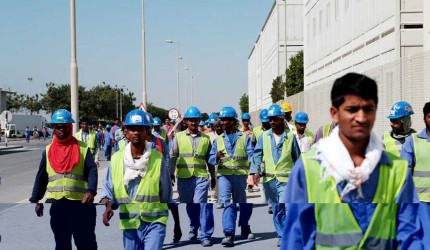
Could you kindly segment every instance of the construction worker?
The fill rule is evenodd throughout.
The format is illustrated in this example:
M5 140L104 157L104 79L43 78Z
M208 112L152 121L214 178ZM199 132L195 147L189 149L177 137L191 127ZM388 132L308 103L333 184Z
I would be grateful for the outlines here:
M234 108L228 106L222 108L219 117L225 130L223 134L218 137L213 144L210 156L210 163L213 165L218 165L218 179L220 202L224 204L224 208L222 220L223 230L225 237L222 241L222 245L227 246L234 246L234 241L236 225L237 211L238 209L235 203L239 203L240 208L239 225L241 228L241 235L246 239L255 239L251 231L249 222L252 212L252 208L253 204L246 203L246 188L250 162L252 161L253 147L251 140L248 136L237 129L238 120L237 119L237 114Z
M75 137L76 139L86 143L94 159L97 166L99 166L99 160L96 140L97 138L96 132L92 131L91 132L89 126L90 124L89 119L86 117L82 117L79 124L81 129L77 132L75 133Z
M295 133L295 129L296 129L293 123L292 122L292 108L291 104L287 102L283 102L280 106L282 109L285 115L286 127L286 129L288 129L294 133Z
M326 139L320 141L317 146L310 151L303 154L293 167L286 190L286 199L288 210L281 245L281 249L415 249L424 249L421 239L424 227L420 222L418 212L419 204L411 204L419 201L413 184L412 177L405 160L384 151L379 139L372 131L376 116L378 99L376 82L363 74L349 73L335 80L331 93L331 104L330 113L332 118L338 125Z
M205 131L205 134L209 135L210 133L215 134L215 130L213 126L213 125L218 118L218 117L215 113L211 113L209 116L208 121L208 127Z
M39 217L43 216L44 207L43 203L38 203L44 196L46 191L46 203L51 203L50 213L51 217L50 223L54 236L57 250L64 249L72 249L71 239L73 238L77 249L97 249L97 245L95 233L96 219L96 207L92 204L97 190L98 172L92 155L86 143L80 141L73 137L73 129L72 124L74 121L70 112L64 109L58 109L52 116L51 121L54 131L54 137L52 143L48 145L42 155L37 175L34 184L31 198L29 199L31 203L37 203L35 209L36 215Z
M103 144L104 154L107 161L109 161L111 160L112 150L112 146L114 142L114 139L111 130L111 125L107 124L106 127L103 138L104 139Z
M111 130L113 138L114 141L112 146L113 152L115 152L119 150L118 141L122 138L123 133L122 132L117 132L117 130L121 130L122 125L121 127L121 122L119 118L115 118L114 121L114 125L113 125ZM117 137L122 137L121 138L118 139L117 141Z
M198 127L199 132L204 132L205 130L205 122L202 120L200 120Z
M424 105L423 110L424 119L425 127L420 133L416 133L408 137L403 145L403 148L401 153L401 157L407 160L409 169L411 169L416 189L418 193L419 200L426 203L430 211L430 165L429 167L430 158L430 101Z
M295 136L300 148L300 151L303 153L309 151L313 141L313 133L308 130L307 129L307 124L309 121L308 114L304 112L297 112L295 116L295 122L296 132Z
M157 117L156 117L152 119L154 120L153 121L152 125L153 129L152 133L159 137L160 137L165 141L163 142L168 142L166 141L167 137L167 132L163 129L161 129L161 119Z
M211 145L209 137L198 130L198 125L201 118L201 111L196 107L193 106L188 108L184 116L185 121L187 125L187 130L176 133L172 143L172 147L170 152L171 162L171 176L173 183L175 180L175 171L176 169L177 186L179 197L181 203L187 203L186 208L190 223L189 240L197 240L197 232L200 228L200 241L203 247L212 246L211 237L213 233L214 229L213 204L207 203L209 187L214 188L216 183L214 166L208 163L210 149ZM208 169L211 178L209 182L208 175Z
M417 132L411 128L411 117L414 113L411 105L407 102L403 101L399 101L392 106L390 110L390 115L386 118L390 119L390 125L392 130L384 133L381 139L385 147L385 150L396 155L396 156L400 156L400 152L402 151L403 145L407 137Z
M278 238L277 246L280 247L280 239L282 235L286 213L285 200L285 189L287 185L288 178L294 163L300 157L300 150L296 138L292 132L285 129L285 115L280 106L275 103L268 108L268 116L271 129L264 132L259 138L253 154L254 164L251 165L250 174L253 178L255 184L260 183L260 176L262 176L262 181L264 188L265 197L272 206L273 214L273 220ZM262 170L260 166L264 160L264 169Z
M146 113L138 108L129 112L126 117L125 122L127 137L129 141L124 150L119 151L113 155L111 164L108 167L103 183L101 197L101 203L105 203L106 207L103 217L103 222L106 226L110 226L109 222L113 215L113 211L119 203L119 215L120 221L119 225L123 232L123 239L124 249L162 249L165 236L168 217L168 208L167 203L172 202L172 189L169 174L169 170L164 163L163 155L157 151L152 149L151 143L146 142L147 134L150 130L151 123Z
M245 133L250 137L252 137L253 129L252 131L251 122L251 118L249 114L250 113L243 113L241 117L242 123L242 128L241 126L240 131Z
M316 134L315 135L313 139L312 145L316 144L320 139L328 137L335 127L336 127L337 123L333 121L330 122L325 124L319 127Z
M215 121L209 121L214 123L212 124L211 125L211 130L214 129L208 135L212 144L213 144L217 137L223 133L224 132L222 126L221 121L218 117ZM214 192L212 193L211 200L214 203L218 203L216 208L219 209L223 208L223 204L218 202L219 191L218 184L217 182L215 186L213 189ZM216 177L217 170L217 166L215 166L215 175Z

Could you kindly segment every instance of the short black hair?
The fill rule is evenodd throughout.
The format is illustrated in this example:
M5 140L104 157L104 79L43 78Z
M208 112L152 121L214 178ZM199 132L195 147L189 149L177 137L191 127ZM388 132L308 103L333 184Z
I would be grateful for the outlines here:
M85 122L90 123L90 122L89 118L84 116L85 117L80 118L80 123Z
M356 73L347 73L347 74L335 80L334 84L331 91L331 98L332 106L339 108L345 100L345 95L355 95L360 97L366 100L374 100L376 105L378 104L378 91L376 82L372 79L364 75Z
M425 103L425 104L423 108L424 120L426 117L428 113L429 115L430 111L430 102L429 102Z

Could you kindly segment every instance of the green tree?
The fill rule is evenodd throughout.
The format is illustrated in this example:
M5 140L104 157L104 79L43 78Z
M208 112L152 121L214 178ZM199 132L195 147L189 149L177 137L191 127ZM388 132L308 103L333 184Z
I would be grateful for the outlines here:
M285 73L286 77L286 84L287 96L290 96L298 93L303 91L304 89L304 76L303 55L303 51L300 51L294 56L290 58L290 64Z
M245 92L241 97L239 103L240 109L242 114L243 113L248 113L249 111L249 98L247 94Z
M167 113L168 115L168 111L162 108L156 106L151 103L147 103L146 107L148 112L152 114L153 117L158 117L160 118L163 123L165 119L168 118Z
M272 88L270 93L272 100L273 103L275 103L278 101L283 99L284 97L285 89L285 85L282 81L282 77L280 76L279 76L275 78L272 83Z
M6 109L11 111L13 112L17 112L21 110L24 106L24 94L17 94L15 91L15 93L8 95L7 94L6 103Z

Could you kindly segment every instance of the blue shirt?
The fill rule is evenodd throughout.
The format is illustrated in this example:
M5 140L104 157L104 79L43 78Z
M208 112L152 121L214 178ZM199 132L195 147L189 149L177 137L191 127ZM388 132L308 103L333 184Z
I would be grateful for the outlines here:
M305 174L302 157L295 164L290 175L286 191L286 200L288 204L288 211L285 222L284 232L282 238L281 249L313 249L315 246L316 226L314 205L308 203L307 187ZM419 209L418 199L410 171L408 171L405 182L398 195L395 199L396 203L400 203L397 218L397 228L396 237L401 249L422 249L422 244L421 239L424 227L420 221L420 215L424 209ZM381 164L393 165L384 151L376 168L370 175L368 180L361 185L363 197L357 198L358 194L356 189L350 192L342 199L343 204L348 202L356 220L363 232L367 230L375 210L377 204L371 203L376 192ZM337 189L340 194L346 184L346 180L337 184Z
M401 157L407 160L409 169L413 169L414 168L416 163L415 160L415 153L413 139L413 135L407 138L403 146L402 152L401 153ZM430 143L430 139L427 133L427 130L425 129L418 134L417 135L418 138L425 139Z
M172 190L171 181L170 177L169 170L164 162L164 158L162 158L159 187L160 201L162 203L168 203L173 202L172 197L173 192ZM114 195L112 177L112 162L108 167L108 169L102 183L102 188L100 197L101 199L106 198L111 202L113 202ZM134 198L137 192L138 187L142 178L139 175L138 177L130 181L126 187L125 187L130 199Z
M105 147L113 145L112 144L113 136L111 132L110 131L106 131L104 134L104 145Z
M222 135L219 135L223 137L223 138L226 150L226 153L232 158L233 156L237 141L238 140L240 136L246 136L245 142L247 155L248 155L248 161L252 163L253 150L253 146L250 137L243 133L238 130L232 135L234 135L233 139L233 143L231 143L225 131ZM216 156L218 151L217 144L217 140L214 140L209 156L209 163L213 165L217 165L219 164L219 160Z
M259 136L253 154L253 163L251 166L250 173L253 174L255 173L262 174L261 167L263 156L263 141L262 137L266 131ZM284 131L280 138L280 139L277 145L276 144L272 129L267 131L267 132L271 139L272 156L275 164L277 163L282 153L282 147L284 142L286 138L287 133ZM291 156L295 163L300 156L300 148L294 135L293 137L293 143L292 147Z

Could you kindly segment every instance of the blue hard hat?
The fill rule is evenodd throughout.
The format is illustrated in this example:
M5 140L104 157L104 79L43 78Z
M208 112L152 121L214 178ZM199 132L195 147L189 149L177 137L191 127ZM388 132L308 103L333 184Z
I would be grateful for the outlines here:
M269 122L268 114L268 110L267 109L263 109L260 113L259 117L261 122Z
M160 118L158 117L154 117L156 118L153 118L152 126L161 126L162 123Z
M399 101L392 106L390 110L390 114L387 118L391 119L395 119L400 118L405 116L409 116L414 114L414 112L412 106L407 102L403 101Z
M204 121L205 125L208 125L209 123L209 118L208 120Z
M106 127L106 129L111 128L111 125L107 124Z
M214 119L215 121L218 117L219 116L215 113L211 113L209 116L209 119Z
M150 116L150 114L143 111L139 109L137 109L130 111L127 115L125 121L125 126L151 126L151 122L150 121L152 116Z
M251 120L251 118L249 114L250 113L243 113L241 117L242 120L245 120L243 119L247 120Z
M202 119L201 121L200 119L199 126L205 126L205 123Z
M68 110L62 109L58 109L60 110L55 111L51 118L51 124L70 124L75 122L73 118L72 119L72 115Z
M220 112L219 118L236 118L237 120L237 114L234 108L229 106L225 106L227 107L223 107Z
M282 109L279 105L275 104L272 104L268 109L268 117L281 116L285 116L285 115Z
M309 122L308 114L304 112L298 112L295 116L295 122L299 123L306 124Z
M190 106L192 107L188 108L184 116L185 119L192 118L190 119L195 118L201 119L199 118L201 118L201 114L200 110L196 107L194 106Z

